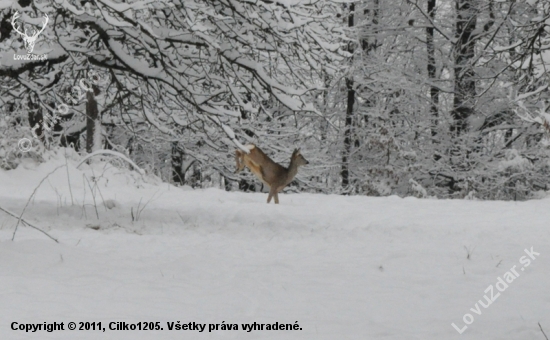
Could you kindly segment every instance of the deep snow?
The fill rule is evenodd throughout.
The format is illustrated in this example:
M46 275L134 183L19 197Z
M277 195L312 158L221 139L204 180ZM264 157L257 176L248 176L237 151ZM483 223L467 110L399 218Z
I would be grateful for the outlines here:
M224 191L217 189L192 190L174 187L103 162L75 169L75 158L69 161L69 175L64 167L45 180L23 216L60 240L59 245L33 229L20 226L13 243L11 239L16 220L0 211L0 339L424 339L545 339L537 323L550 335L550 274L549 199L520 202L493 202L387 197L383 198L304 194L280 194L281 205L266 204L267 195ZM63 155L57 152L48 162L38 165L28 162L13 171L0 171L0 206L19 214L36 186L53 168L66 163ZM75 321L101 322L104 328L112 321L159 321L165 331L69 331L28 333L10 330L11 323L56 322ZM513 267L531 246L539 255L488 308L479 307L480 316L470 310L485 294L485 290ZM239 331L167 331L167 321L239 324ZM242 331L241 323L293 323L297 320L302 331ZM88 180L93 188L92 176L98 179L100 193L96 190L97 219ZM464 327L463 315L471 314L474 320L461 335L450 324ZM136 220L137 207L149 201L138 221L132 221L131 209Z

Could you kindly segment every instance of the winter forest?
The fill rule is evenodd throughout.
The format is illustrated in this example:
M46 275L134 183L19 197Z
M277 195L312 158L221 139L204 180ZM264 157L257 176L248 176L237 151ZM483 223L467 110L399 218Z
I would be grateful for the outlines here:
M0 0L0 339L292 339L301 340L368 339L400 340L483 339L550 339L550 232L550 0Z
M197 188L222 187L227 190L258 191L261 187L248 172L235 175L233 150L247 143L257 144L277 162L285 162L292 149L299 146L312 165L303 169L288 190L359 195L526 200L548 189L550 166L549 160L548 65L550 61L550 4L544 1L412 0L318 1L57 1L3 0L0 5L2 11L1 34L1 168L14 170L23 158L41 159L44 151L67 145L82 154L101 149L115 150L128 156L140 167L169 183ZM46 14L49 20L34 47L34 55L48 54L46 60L15 61L12 56L26 46L11 21L18 10L17 27L41 28ZM31 151L23 152L17 142L24 137L32 140Z

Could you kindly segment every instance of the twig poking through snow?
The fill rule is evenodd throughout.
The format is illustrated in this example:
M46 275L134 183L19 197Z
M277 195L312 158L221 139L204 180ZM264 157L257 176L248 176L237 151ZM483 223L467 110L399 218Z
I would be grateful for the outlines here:
M89 181L85 175L84 176L84 177L87 183L89 188L90 188L93 200L95 210L97 219L99 219L99 215L98 213L96 201L95 197L95 193Z
M540 323L540 322L538 323L540 330L541 328L541 331L545 337L547 339L545 340L549 340L549 339L545 333Z
M18 227L18 226L22 220L23 215L28 205L38 189L46 179L56 171L61 168L65 166L66 165L61 165L57 167L43 178L38 185L33 191L33 192L29 198L23 210L20 215L17 223L12 237L12 241L14 240ZM24 222L29 225L28 222ZM35 228L36 229L40 230L41 229ZM54 239L57 243L58 241ZM45 232L44 233L47 235Z
M93 152L82 159L80 163L77 166L77 168L82 164L88 159L94 156L102 154L107 154L115 156L120 158L124 160L133 166L141 175L145 174L145 171L137 166L135 163L123 154L115 151L109 150L98 150L94 152Z
M469 247L464 246L465 250L466 248L467 254L467 259L470 260L471 256L472 255L474 250L475 250L475 246L473 249L467 248Z
M43 233L50 238L56 242L59 243L59 241L58 240L54 238L43 230L31 224L27 221L19 217L15 214L1 207L0 206L0 210L15 218L19 219L26 225L39 231Z
M142 199L141 197L136 210L136 214L134 217L133 208L133 207L131 208L132 222L137 221L135 222L139 221L140 217L142 212L145 208L154 198L154 196L159 192L157 191L140 209L141 201L142 203Z
M70 179L69 174L69 169L67 160L67 156L66 147L65 149L65 164L66 168L67 176L68 185L71 197L71 205L74 205L74 201L73 196Z

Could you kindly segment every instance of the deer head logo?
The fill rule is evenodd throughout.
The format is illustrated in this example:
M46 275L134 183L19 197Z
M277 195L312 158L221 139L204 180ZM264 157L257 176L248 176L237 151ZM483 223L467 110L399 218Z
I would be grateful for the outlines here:
M38 32L35 28L31 29L30 36L27 32L27 29L24 29L24 33L21 29L21 26L17 25L16 21L21 15L16 11L13 16L11 23L14 30L22 36L28 53L32 53L34 46L39 34L43 32L49 20L47 14L45 14L45 20L43 23L43 27Z

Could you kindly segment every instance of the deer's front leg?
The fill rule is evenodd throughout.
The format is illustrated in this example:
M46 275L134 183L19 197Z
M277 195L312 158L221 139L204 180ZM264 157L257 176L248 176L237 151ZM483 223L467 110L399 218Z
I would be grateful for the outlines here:
M236 150L235 153L235 157L237 169L236 168L235 173L237 173L243 170L244 168L244 164L243 155L241 151L240 150Z

